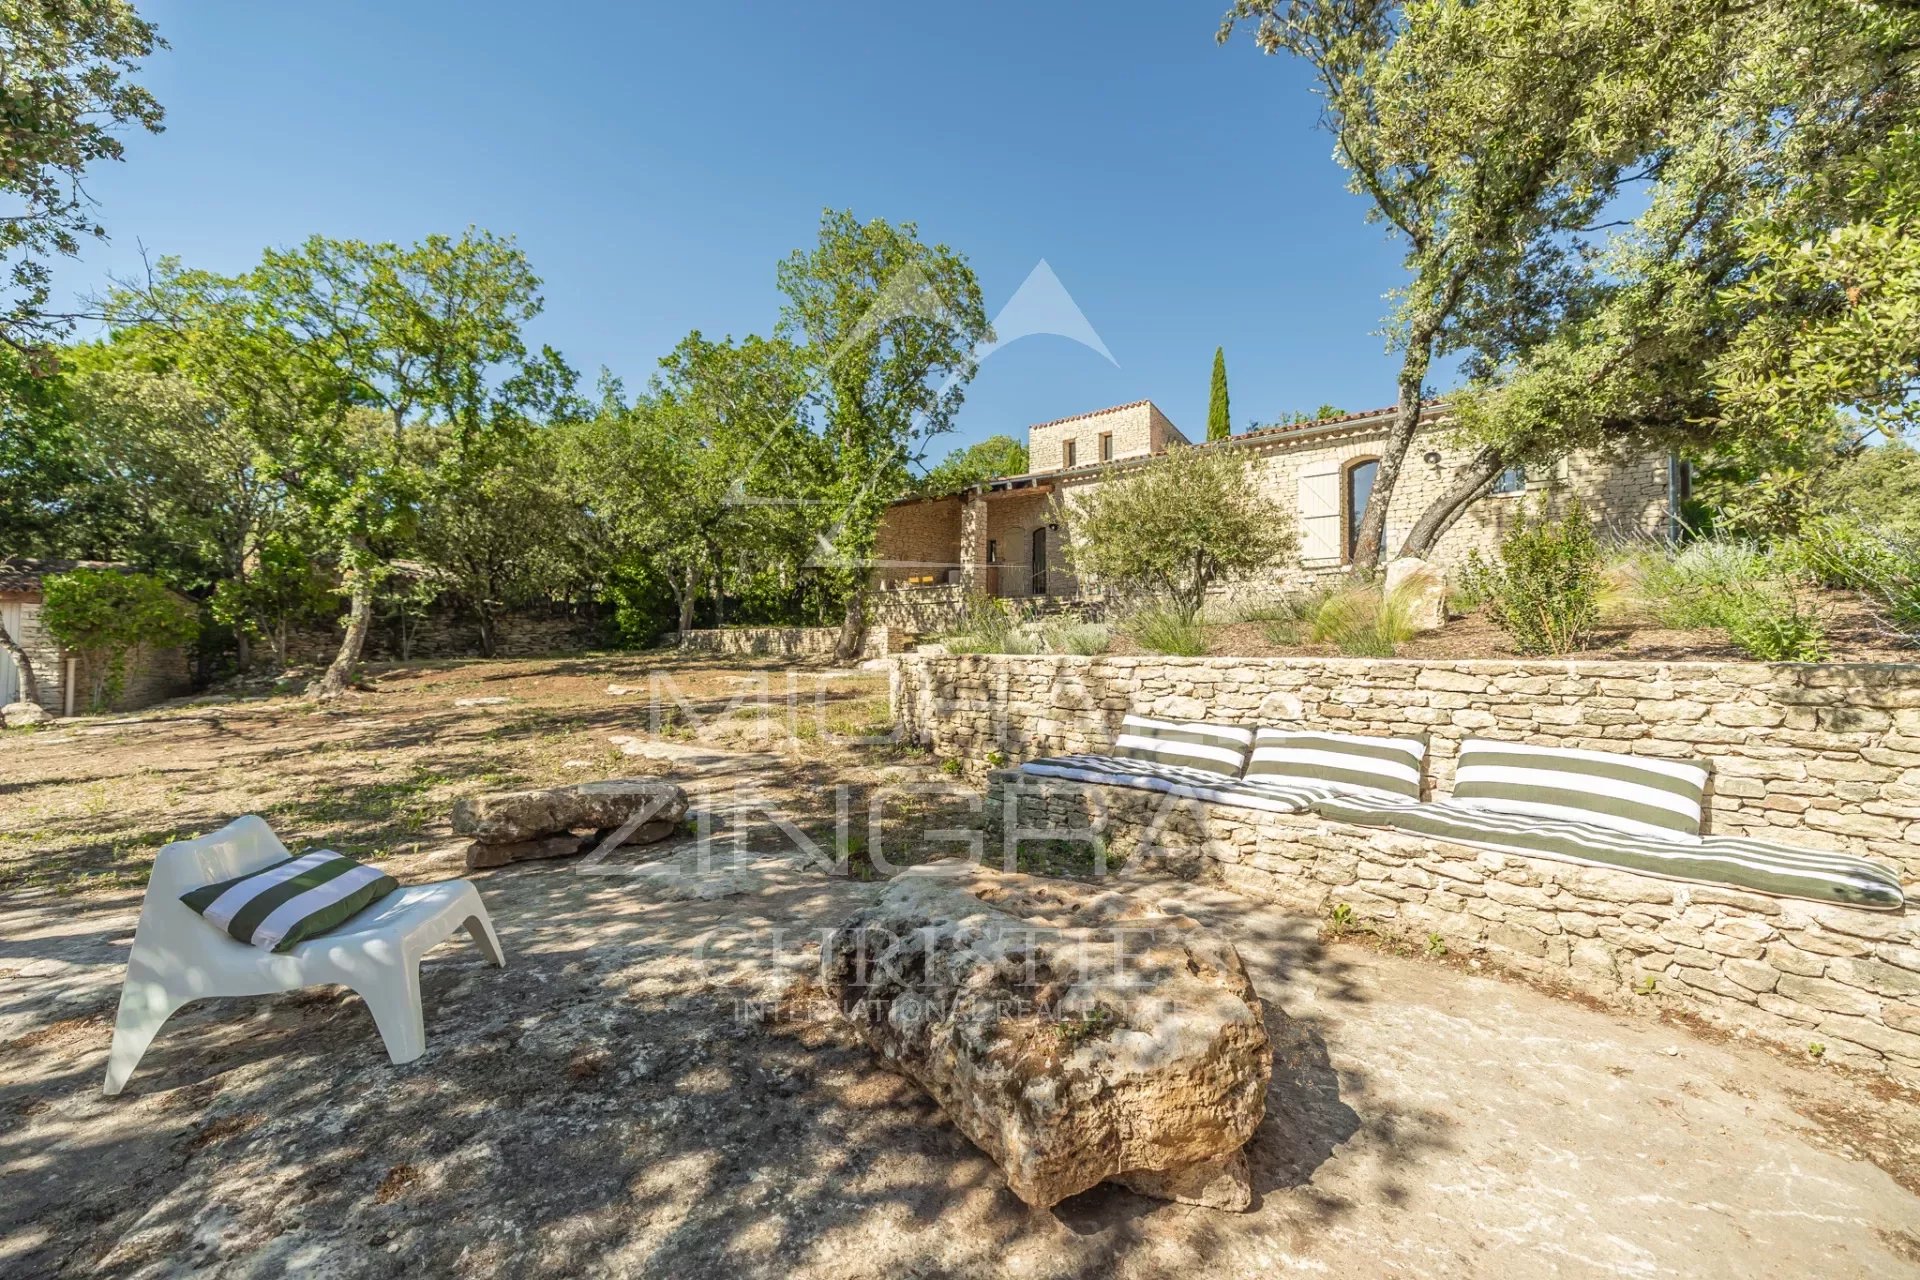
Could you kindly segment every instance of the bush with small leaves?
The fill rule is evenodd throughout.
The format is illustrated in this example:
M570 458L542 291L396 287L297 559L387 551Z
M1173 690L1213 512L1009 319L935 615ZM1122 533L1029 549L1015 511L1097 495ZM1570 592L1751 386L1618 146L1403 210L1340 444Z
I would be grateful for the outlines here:
M1515 525L1502 540L1497 564L1489 564L1474 553L1465 576L1469 589L1486 600L1488 612L1523 654L1563 654L1585 647L1599 619L1599 600L1604 583L1602 550L1582 505L1575 499L1557 517L1545 508L1521 511Z

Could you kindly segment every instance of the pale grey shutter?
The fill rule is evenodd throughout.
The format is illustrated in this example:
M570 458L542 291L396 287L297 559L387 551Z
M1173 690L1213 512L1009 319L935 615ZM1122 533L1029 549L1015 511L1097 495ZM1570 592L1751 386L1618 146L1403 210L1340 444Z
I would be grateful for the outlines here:
M1308 463L1299 476L1299 507L1301 563L1304 568L1339 564L1342 559L1342 506L1341 495L1342 469L1338 461Z

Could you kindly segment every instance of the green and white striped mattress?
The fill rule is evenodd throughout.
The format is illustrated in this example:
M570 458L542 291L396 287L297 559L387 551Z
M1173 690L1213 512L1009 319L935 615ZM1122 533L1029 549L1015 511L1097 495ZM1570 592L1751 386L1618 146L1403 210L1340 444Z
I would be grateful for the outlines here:
M1178 766L1236 777L1244 770L1254 731L1238 726L1200 722L1170 722L1129 714L1124 717L1110 752L1110 756Z
M1461 743L1450 799L1517 815L1569 820L1657 838L1699 839L1708 770L1694 762L1612 752L1540 746L1470 737Z
M1882 910L1900 909L1905 899L1897 873L1883 866L1853 855L1808 849L1738 836L1676 837L1632 833L1565 819L1500 812L1462 801L1446 800L1423 803L1381 795L1327 794L1314 801L1314 810L1324 817L1364 826L1386 827L1475 847L1624 870L1668 880L1725 886L1764 894Z
M1377 791L1417 799L1421 793L1427 745L1425 738L1374 736L1261 728L1255 732L1252 754L1245 773L1246 780Z
M1023 775L1125 787L1239 807L1281 813L1305 813L1315 800L1328 793L1329 787L1232 778L1213 771L1153 761L1088 754L1037 759L1019 766Z

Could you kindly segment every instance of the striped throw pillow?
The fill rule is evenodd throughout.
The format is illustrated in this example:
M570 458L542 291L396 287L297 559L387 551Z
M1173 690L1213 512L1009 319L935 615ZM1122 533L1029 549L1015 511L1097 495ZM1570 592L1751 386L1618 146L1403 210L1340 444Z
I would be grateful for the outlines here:
M1199 722L1193 723L1166 722L1128 714L1124 717L1111 752L1112 756L1194 768L1235 776L1242 773L1253 731L1235 726Z
M1470 738L1462 743L1451 798L1494 811L1569 819L1622 831L1698 840L1708 771L1697 764L1607 752L1543 747Z
M1364 789L1419 799L1427 747L1426 739L1304 732L1261 727L1256 733L1246 778L1332 784L1342 789Z
M358 912L399 888L397 881L377 868L360 864L328 849L281 861L246 875L195 889L181 896L181 902L236 940L275 952L284 952L303 941L339 926Z

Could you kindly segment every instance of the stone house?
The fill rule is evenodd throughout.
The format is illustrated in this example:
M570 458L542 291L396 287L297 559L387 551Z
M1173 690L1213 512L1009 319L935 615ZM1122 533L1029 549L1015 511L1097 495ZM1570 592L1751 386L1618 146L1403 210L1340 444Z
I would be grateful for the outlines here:
M1099 484L1110 467L1122 472L1176 444L1192 443L1150 400L1034 425L1028 429L1030 472L997 478L950 497L902 499L887 510L878 537L871 616L876 623L913 630L938 630L971 592L1018 600L1042 609L1078 598L1082 592L1067 563L1054 502ZM1267 587L1280 589L1346 570L1394 411L1391 407L1303 423L1261 428L1197 447L1244 452L1265 492L1295 516L1298 555L1275 571ZM1492 493L1471 506L1437 544L1432 560L1444 569L1460 567L1472 550L1491 551L1527 499L1554 505L1576 494L1610 537L1627 540L1671 538L1687 478L1684 465L1663 452L1624 456L1577 452L1544 476L1515 469L1499 478ZM1435 402L1425 409L1389 512L1386 543L1390 555L1471 454L1451 438L1445 403Z
M88 694L96 676L85 657L65 651L44 628L41 619L44 578L81 568L103 569L121 567L101 562L0 558L0 625L26 653L33 670L40 705L55 716L89 713ZM132 710L189 692L192 686L190 662L184 648L151 648L143 646L127 656L123 684L109 710ZM21 677L11 657L0 650L0 706L20 699Z

